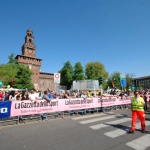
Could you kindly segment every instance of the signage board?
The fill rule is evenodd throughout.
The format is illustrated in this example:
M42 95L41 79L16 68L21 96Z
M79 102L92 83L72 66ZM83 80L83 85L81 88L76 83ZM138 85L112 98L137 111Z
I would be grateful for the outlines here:
M120 83L122 87L126 87L126 76L124 74L120 74Z
M59 84L60 84L60 73L54 73L54 83Z

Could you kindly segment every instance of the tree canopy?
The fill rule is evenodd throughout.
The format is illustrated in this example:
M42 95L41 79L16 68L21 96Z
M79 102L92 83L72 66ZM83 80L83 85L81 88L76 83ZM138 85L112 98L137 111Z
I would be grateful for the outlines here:
M31 76L32 72L30 71L29 67L27 67L23 65L18 63L18 61L14 58L14 54L12 52L11 55L7 58L9 58L9 60L7 64L1 64L0 67L0 77L2 80L4 85L10 85L12 87L20 89L25 88L32 88L34 87L32 83L31 82Z
M115 87L119 89L121 89L124 87L121 87L120 80L120 74L122 73L118 72L113 72L115 73L111 74L109 78L108 77L107 86L111 87L109 88L114 88ZM127 86L125 87L123 88L129 89L130 89L132 85L132 81L133 75L131 74L126 74L125 77L126 75L126 80Z
M76 62L78 63L75 63L75 65L73 69L73 80L77 80L75 81L79 80L83 80L85 78L84 73L83 67L82 66L80 62Z
M33 84L31 82L31 77L32 73L29 68L24 66L25 65L20 64L18 65L17 65L16 69L17 71L14 78L14 82L13 87L15 88L19 88L19 89L23 88L24 89L28 88L30 88L28 89L33 88Z
M85 70L85 74L87 79L97 80L99 77L100 75L104 81L105 80L108 78L108 73L105 69L104 65L102 63L98 62L90 62L86 64Z
M68 62L65 62L63 67L59 72L61 75L61 79L60 84L68 87L66 88L69 89L70 89L72 84L73 78L73 68L70 62L71 61L66 61Z
M61 75L61 80L60 84L63 85L67 86L67 89L70 89L72 84L74 80L82 80L86 79L91 80L98 80L99 76L101 76L103 80L103 85L107 84L106 83L106 81L105 81L108 77L108 73L105 69L104 65L102 63L98 62L91 62L86 64L85 72L85 76L84 73L84 71L82 66L80 62L75 63L75 65L73 68L72 66L70 62L71 61L66 61L68 62L65 62L63 67L59 72Z

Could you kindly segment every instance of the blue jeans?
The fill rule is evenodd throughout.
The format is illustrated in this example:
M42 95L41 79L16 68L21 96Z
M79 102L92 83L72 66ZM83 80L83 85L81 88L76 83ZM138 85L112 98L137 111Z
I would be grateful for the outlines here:
M45 113L41 115L43 121L47 120L47 113Z

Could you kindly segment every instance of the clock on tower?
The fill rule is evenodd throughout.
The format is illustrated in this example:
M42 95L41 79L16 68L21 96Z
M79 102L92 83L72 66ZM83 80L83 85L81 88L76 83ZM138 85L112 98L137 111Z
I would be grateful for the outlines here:
M25 39L25 42L23 46L22 47L22 55L24 55L30 57L35 57L36 51L36 45L35 47L34 42L33 31L30 29L28 29L27 32Z

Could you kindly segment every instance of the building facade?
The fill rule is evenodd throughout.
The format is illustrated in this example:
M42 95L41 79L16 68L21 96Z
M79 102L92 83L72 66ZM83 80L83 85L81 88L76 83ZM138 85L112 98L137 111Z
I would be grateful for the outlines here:
M143 87L145 89L150 89L150 76L144 76L142 77L134 78L134 81L137 80L137 83L139 87Z
M36 45L35 47L34 42L33 31L30 29L28 29L26 33L25 40L25 42L22 47L22 53L21 55L17 55L16 58L17 59L19 63L24 64L24 65L29 67L29 69L34 73L31 76L32 82L34 85L35 89L40 90L44 90L48 89L55 90L54 77L54 73L48 73L40 71L41 63L42 63L42 59L36 58Z

